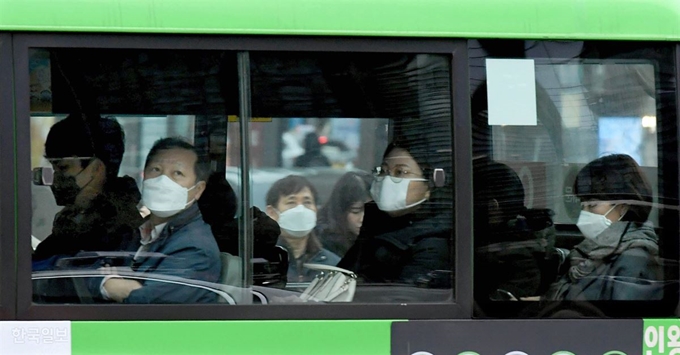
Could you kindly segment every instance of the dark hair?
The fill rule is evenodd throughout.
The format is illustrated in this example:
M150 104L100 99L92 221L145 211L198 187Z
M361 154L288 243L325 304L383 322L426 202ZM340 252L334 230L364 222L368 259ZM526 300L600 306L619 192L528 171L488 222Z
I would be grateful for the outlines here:
M318 213L318 224L323 226L324 230L326 231L344 236L350 234L350 229L347 223L347 214L354 203L359 202L363 203L370 198L368 190L372 180L372 176L364 172L348 172L341 177L335 185L329 199L324 206Z
M423 178L427 179L430 191L430 196L428 204L434 203L440 205L431 212L440 213L441 210L451 206L453 196L451 183L452 175L451 152L450 140L449 136L439 137L433 134L429 135L412 133L408 136L402 135L397 137L387 146L383 155L383 161L393 150L398 148L407 151L413 158L423 172ZM434 168L444 169L445 175L445 182L443 187L435 188L432 178Z
M574 193L582 200L596 200L607 201L628 200L644 202L639 204L631 203L627 212L621 220L642 223L646 221L651 210L652 194L651 187L636 161L630 156L623 154L603 156L589 163L579 171L574 184Z
M413 158L421 169L423 173L423 178L430 180L431 176L431 171L430 166L428 162L427 155L424 149L418 149L417 142L407 139L402 136L396 138L387 146L383 155L383 161L393 150L398 149L402 149L408 152Z
M313 152L317 152L321 150L321 145L319 141L319 137L316 133L312 132L305 134L303 141L303 146L306 152L312 153Z
M525 210L524 203L525 194L523 183L515 171L507 165L494 161L485 161L474 167L473 185L474 191L475 214L482 214L474 217L483 219L487 212L490 201L495 200L498 204L498 208L503 217L503 221L507 221L515 218ZM481 222L488 223L488 220Z
M203 181L207 181L208 175L208 169L202 158L202 156L194 146L181 137L170 137L168 138L162 138L156 141L149 152L146 159L145 168L154 157L162 150L179 149L183 149L191 151L195 154L197 158L194 167L194 171L197 177L196 182Z
M118 176L125 148L124 143L125 137L123 129L114 118L103 118L98 115L72 114L57 122L50 129L45 144L45 157L49 159L72 157L95 157L102 161L106 168L107 179ZM81 166L85 167L89 162L81 160Z
M275 207L277 206L279 200L282 196L286 196L297 193L305 188L309 188L316 204L318 193L314 186L304 177L296 175L290 175L275 182L270 188L266 196L266 204Z

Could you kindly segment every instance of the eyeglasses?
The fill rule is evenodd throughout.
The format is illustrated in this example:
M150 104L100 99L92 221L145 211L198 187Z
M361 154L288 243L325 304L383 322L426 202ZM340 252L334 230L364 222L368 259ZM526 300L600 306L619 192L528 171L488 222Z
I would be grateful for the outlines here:
M383 181L386 176L389 176L392 181L396 183L406 179L412 180L417 179L420 181L428 181L422 177L423 175L415 173L406 168L402 166L398 166L392 169L392 171L385 167L380 166L373 168L373 175L376 181Z

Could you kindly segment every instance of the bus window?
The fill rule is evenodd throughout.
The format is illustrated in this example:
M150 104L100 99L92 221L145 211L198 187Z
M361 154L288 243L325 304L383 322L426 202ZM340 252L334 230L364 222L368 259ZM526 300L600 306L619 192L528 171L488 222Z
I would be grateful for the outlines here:
M473 76L472 111L475 158L474 173L475 298L483 315L518 313L530 316L553 316L565 310L571 316L634 315L669 314L677 299L677 218L677 161L668 156L677 149L676 104L674 96L675 84L669 80L675 70L671 53L667 48L614 48L579 42L572 43L517 41L514 52L488 41L472 41L470 47ZM515 110L523 113L525 121L518 123L512 114ZM621 307L621 300L641 307ZM523 93L527 101L519 101Z
M227 117L237 112L235 92L235 54L218 51L192 51L101 49L34 49L30 51L31 111L31 164L34 169L32 234L39 242L33 254L33 301L40 303L237 303L239 291L222 283L223 257L212 229L223 226L205 223L221 219L228 224L235 216L218 216L227 204L236 205L234 197L230 199L214 186L226 181ZM230 151L238 153L240 144L231 142ZM238 229L233 229L232 239L238 240Z
M417 53L412 55L337 53L320 54L259 52L250 54L253 120L250 124L252 202L277 222L281 231L277 244L287 251L289 260L286 289L293 291L307 290L326 271L339 267L358 279L353 302L450 302L453 265L451 258L453 202L451 187L452 161L450 57ZM320 301L348 301L343 296Z

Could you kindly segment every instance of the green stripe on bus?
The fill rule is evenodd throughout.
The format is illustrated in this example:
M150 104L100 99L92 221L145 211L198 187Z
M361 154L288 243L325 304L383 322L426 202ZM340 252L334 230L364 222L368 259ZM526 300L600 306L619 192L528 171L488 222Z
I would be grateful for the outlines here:
M109 0L64 0L56 1L34 0L0 0L0 30L107 32L260 34L458 37L473 38L580 39L680 40L680 1L674 0L466 0L333 0L206 0L198 1L176 0L137 0L131 1Z
M334 321L113 321L109 322L97 321L72 321L72 355L114 354L137 355L162 354L166 355L181 354L203 355L222 354L236 355L241 354L289 354L294 355L307 354L390 355L390 326L393 321L383 320L338 320Z

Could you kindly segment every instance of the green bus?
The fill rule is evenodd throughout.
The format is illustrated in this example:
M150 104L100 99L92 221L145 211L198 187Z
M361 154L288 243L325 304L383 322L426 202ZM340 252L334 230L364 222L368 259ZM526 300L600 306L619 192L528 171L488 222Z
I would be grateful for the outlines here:
M680 237L680 90L680 3L674 0L515 0L410 0L166 1L0 0L0 354L514 354L680 354Z

